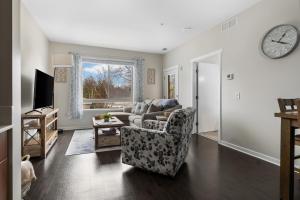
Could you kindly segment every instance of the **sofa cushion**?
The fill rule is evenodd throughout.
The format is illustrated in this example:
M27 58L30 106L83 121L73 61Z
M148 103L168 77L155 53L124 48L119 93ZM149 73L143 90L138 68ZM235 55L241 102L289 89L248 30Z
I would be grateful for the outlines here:
M130 124L130 126L135 127L143 128L142 127L142 119L135 119L134 122L129 122Z
M138 115L140 115L146 113L148 109L148 104L147 104L144 102L137 102L134 106L132 110L132 113Z
M147 113L151 113L161 111L161 108L160 107L153 104L151 104L148 109L147 112Z
M142 118L142 116L140 115L135 115L133 114L128 117L128 118L130 122L135 123L136 120L141 120Z
M132 111L132 107L123 107L123 112L127 113L131 113Z
M176 105L176 106L169 108L164 109L163 111L166 112L172 112L179 109L182 109L182 105Z

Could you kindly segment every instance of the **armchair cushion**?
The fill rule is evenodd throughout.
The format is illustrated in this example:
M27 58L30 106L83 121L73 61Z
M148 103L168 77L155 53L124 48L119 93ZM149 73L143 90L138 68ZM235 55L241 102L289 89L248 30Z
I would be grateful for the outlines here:
M143 128L147 129L151 129L156 130L163 131L166 124L166 122L165 121L149 120L145 120L143 123Z
M141 115L137 115L131 114L133 115L129 116L129 119L130 125L140 127L142 127L142 123L141 125L142 121L142 116Z

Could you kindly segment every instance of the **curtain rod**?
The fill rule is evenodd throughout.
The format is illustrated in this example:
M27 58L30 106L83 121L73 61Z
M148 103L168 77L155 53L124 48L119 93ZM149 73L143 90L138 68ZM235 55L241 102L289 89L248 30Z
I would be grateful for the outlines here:
M71 55L78 54L83 58L88 59L103 60L112 60L121 61L130 62L134 61L138 59L145 60L143 57L135 57L126 59L122 59L113 57L94 57L82 55L79 53L74 52L70 51L69 50L68 54L73 54Z

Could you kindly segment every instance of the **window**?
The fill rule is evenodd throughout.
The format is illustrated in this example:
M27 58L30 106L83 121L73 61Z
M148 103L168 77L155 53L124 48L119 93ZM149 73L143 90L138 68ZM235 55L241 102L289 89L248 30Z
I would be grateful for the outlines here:
M127 105L131 104L132 100L132 75L133 65L128 63L114 62L109 62L93 60L91 61L83 60L82 66L83 90L83 104L84 109L120 108Z

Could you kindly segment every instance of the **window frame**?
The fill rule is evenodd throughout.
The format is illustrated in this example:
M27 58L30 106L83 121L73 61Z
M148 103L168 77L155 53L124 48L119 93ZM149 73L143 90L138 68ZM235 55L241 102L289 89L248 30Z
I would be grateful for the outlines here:
M133 101L133 88L134 62L132 61L123 60L115 59L106 59L94 58L90 58L84 57L86 58L82 58L82 62L81 66L82 70L81 76L83 81L83 69L84 69L83 65L84 63L97 64L106 64L108 67L108 77L110 77L109 72L110 74L110 65L120 65L131 66L131 82L130 86L131 88L130 97L118 98L97 99L87 99L83 97L83 93L82 95L83 101L83 105L87 104L96 103L108 103L121 102L125 102L132 103ZM83 109L86 110L105 110L110 109L108 110L115 109L121 109L119 108L96 108L94 109ZM83 84L82 86L82 91L83 89ZM108 91L110 90L108 87Z

